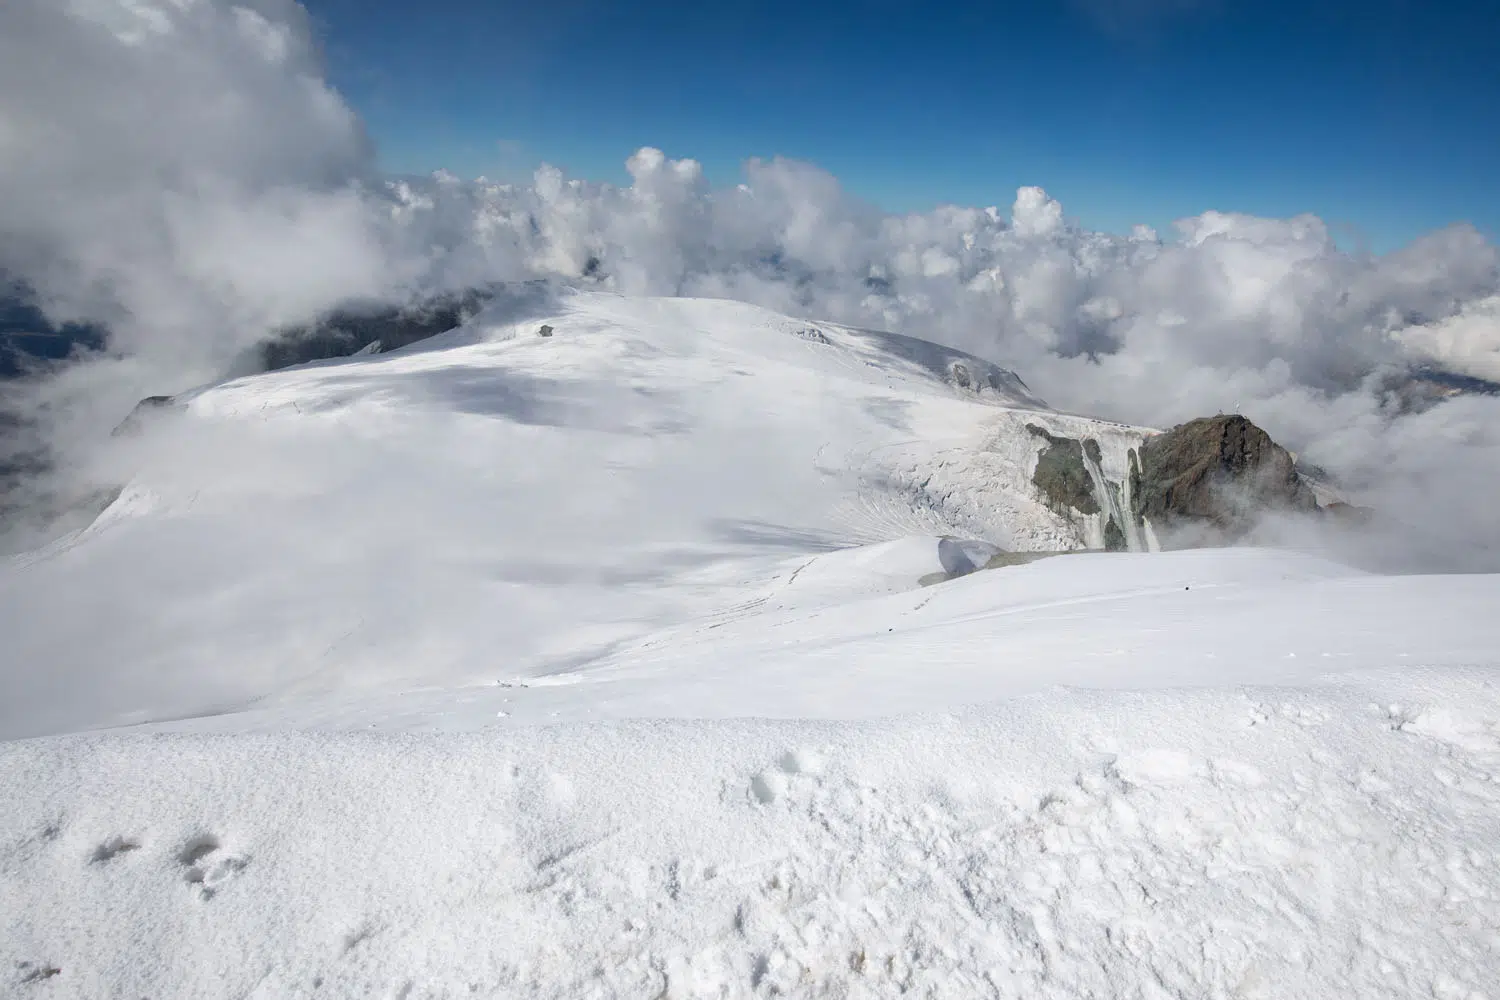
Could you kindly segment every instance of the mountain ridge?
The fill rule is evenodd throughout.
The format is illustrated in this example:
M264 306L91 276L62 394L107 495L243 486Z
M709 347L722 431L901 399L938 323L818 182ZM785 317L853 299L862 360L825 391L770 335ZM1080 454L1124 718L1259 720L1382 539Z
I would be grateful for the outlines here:
M1156 431L1049 410L1012 372L964 353L896 335L799 320L739 302L575 292L488 305L462 326L391 352L321 360L225 381L152 403L112 445L132 476L92 525L0 567L0 625L21 637L6 654L11 660L68 664L56 678L11 671L2 723L35 727L118 724L326 695L470 683L493 673L491 649L505 649L515 676L545 677L740 603L823 554L922 538L892 578L911 588L942 566L939 538L977 539L1009 553L1153 547L1151 527L1133 516L1132 457ZM1076 439L1096 511L1060 509L1034 481L1045 439ZM94 609L80 625L47 612L61 598ZM96 687L84 698L53 698L53 685L87 677ZM198 670L205 648L226 666L210 678ZM139 684L150 691L144 716L129 705ZM123 596L108 580L138 580ZM419 627L401 627L420 605Z

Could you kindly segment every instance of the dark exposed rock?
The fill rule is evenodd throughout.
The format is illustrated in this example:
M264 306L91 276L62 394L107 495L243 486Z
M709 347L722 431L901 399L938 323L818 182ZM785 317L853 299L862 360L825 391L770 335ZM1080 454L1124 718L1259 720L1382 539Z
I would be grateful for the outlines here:
M820 330L814 327L804 327L793 332L793 336L808 342L826 346L830 346L831 342L827 336Z
M1407 369L1388 372L1379 378L1375 386L1376 394L1386 409L1397 414L1423 412L1446 400L1462 396L1500 396L1500 383L1486 379L1445 370L1434 365L1418 365Z
M1088 515L1098 513L1100 508L1093 492L1093 481L1084 463L1084 445L1075 439L1057 437L1038 425L1026 424L1028 432L1045 440L1047 444L1039 455L1032 479L1054 509L1065 511L1069 509ZM1089 453L1091 458L1098 455L1098 444L1090 440L1086 443L1093 446Z
M988 391L1000 393L1013 392L1018 385L1023 392L1027 391L1020 379L1012 373L980 361L973 363L954 361L948 367L947 381L956 388L967 391L982 394ZM829 342L824 338L823 343Z
M20 962L17 969L21 973L20 982L24 985L33 985L43 982L61 974L62 969L49 963L42 963Z
M553 337L554 329L551 325L543 324L538 330L538 337L548 338Z
M1230 544L1243 538L1266 512L1312 514L1318 509L1312 489L1299 476L1289 453L1249 420L1236 414L1196 419L1145 441L1139 452L1139 477L1132 468L1134 512L1150 521L1163 547L1176 548L1207 544Z
M486 291L475 289L461 293L447 294L402 306L375 304L338 308L312 323L286 328L262 345L260 361L265 370L274 370L312 361L349 356L365 350L391 351L456 328L464 323L491 295Z
M1122 529L1113 516L1107 519L1104 529L1104 547L1106 551L1128 551L1127 539Z
M1029 564L1039 560L1069 553L1065 551L1052 551L997 552L986 562L982 569L989 570Z
M153 395L140 400L128 415L110 433L116 437L140 432L144 422L153 414L166 410L176 409L177 405L175 397L163 395Z

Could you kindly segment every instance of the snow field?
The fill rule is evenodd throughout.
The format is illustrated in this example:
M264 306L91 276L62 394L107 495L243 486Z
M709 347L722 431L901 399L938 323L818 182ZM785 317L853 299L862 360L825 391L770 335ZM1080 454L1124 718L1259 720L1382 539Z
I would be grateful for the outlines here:
M91 527L0 567L0 997L481 997L1423 997L1500 1000L1500 629L1494 576L1377 576L1288 550L1073 554L940 580L993 549L1071 549L1101 526L1059 518L1028 483L1039 445L1025 424L1100 440L1102 472L1115 477L1143 430L1046 410L1007 372L916 340L785 318L732 303L578 295L520 315L490 311L466 328L408 349L237 380L190 395L185 413L119 446L125 491Z
M644 721L457 736L80 737L0 748L0 898L4 898L0 988L16 996L490 997L1002 996L1493 997L1500 952L1500 695L1486 673L1421 669L1359 676L1331 686L1119 693L1056 691L952 715L866 722Z
M47 549L0 561L0 738L227 713L315 698L359 697L555 674L655 632L755 598L786 561L915 534L985 534L974 509L894 486L886 458L899 452L911 470L936 454L976 449L1007 406L1040 405L996 368L978 390L951 385L951 365L982 363L910 338L815 326L737 303L577 294L558 299L504 301L462 328L394 353L319 363L228 382L185 395L185 413L153 422L139 438L120 441L115 474L127 488L97 523ZM944 482L996 496L989 529L1006 538L1023 523L1061 548L1073 527L977 466Z

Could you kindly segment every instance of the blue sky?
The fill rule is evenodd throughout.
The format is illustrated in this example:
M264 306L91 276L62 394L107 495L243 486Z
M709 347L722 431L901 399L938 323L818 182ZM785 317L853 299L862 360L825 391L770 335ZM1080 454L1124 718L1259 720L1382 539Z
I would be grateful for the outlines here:
M1214 209L1283 216L1310 210L1334 225L1342 243L1387 249L1449 222L1470 221L1494 238L1500 227L1500 72L1500 3L1484 2L1213 0L1060 0L1054 3L931 4L901 0L735 4L650 0L633 4L570 0L522 4L476 0L305 0L324 43L333 80L365 118L388 170L523 178L542 160L589 179L625 181L624 159L642 144L699 160L716 184L736 181L746 158L785 155L814 162L836 174L849 192L892 211L924 209L941 202L1008 206L1019 184L1041 184L1087 227L1117 231Z

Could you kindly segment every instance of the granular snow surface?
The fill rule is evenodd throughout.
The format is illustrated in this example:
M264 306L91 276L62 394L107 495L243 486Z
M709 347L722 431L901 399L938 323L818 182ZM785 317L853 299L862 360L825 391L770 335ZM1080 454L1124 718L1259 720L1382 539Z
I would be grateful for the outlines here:
M860 722L719 720L598 723L451 735L88 736L7 745L0 754L6 809L0 817L0 951L7 995L133 997L580 997L921 996L942 997L1494 997L1500 951L1500 706L1487 671L1413 669L1321 686L1116 692L1056 691L947 715Z

